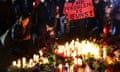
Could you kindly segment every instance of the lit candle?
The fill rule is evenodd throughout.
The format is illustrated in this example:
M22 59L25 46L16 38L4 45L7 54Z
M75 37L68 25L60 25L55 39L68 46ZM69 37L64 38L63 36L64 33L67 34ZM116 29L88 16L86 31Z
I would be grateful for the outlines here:
M19 68L21 68L21 60L19 58L17 61L17 65L15 65Z
M39 62L39 55L36 55L36 57L35 61L38 62Z
M58 48L58 54L60 54L64 52L64 46L63 45L59 45Z
M71 54L69 50L68 49L66 53L67 57L70 57Z
M103 58L105 59L107 55L106 47L104 47L103 50Z
M114 64L113 59L111 57L107 56L105 61L107 62L105 63L109 64L107 65Z
M70 72L74 72L73 69L74 71L73 67L74 69L74 65L71 65L70 68Z
M38 63L43 64L44 58L45 57L40 57L40 62Z
M72 56L74 59L77 55L77 52L75 50L72 54Z
M78 64L78 59L76 58L74 58L74 64Z
M33 55L33 59L35 62L36 58L36 54Z
M69 45L69 46L73 51L75 48L74 46L75 42L73 39Z
M82 59L78 58L78 63L81 67L82 65Z
M32 67L33 59L30 59L29 62L28 67L32 68L30 67Z
M44 58L43 62L44 64L48 64L49 63L48 58Z
M61 64L58 65L59 72L63 72L63 65Z
M13 61L12 64L12 66L15 66L15 68L17 64L16 61Z
M40 56L43 56L43 53L41 49L39 52Z
M69 48L68 46L68 42L65 43L65 47L64 50L65 48L64 54L65 52L65 56L67 56L67 52Z
M79 56L81 55L81 51L82 51L81 47L78 47L78 51L77 52Z
M22 67L25 68L26 64L26 57L23 57L22 60Z
M75 44L75 48L79 48L79 43L80 45L79 40L80 39L76 39Z

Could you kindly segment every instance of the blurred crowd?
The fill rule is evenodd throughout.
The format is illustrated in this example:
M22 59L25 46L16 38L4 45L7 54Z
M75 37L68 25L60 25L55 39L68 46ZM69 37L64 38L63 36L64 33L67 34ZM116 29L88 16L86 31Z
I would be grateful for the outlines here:
M94 8L95 17L91 18L81 19L69 21L66 16L63 13L64 4L67 2L73 2L77 0L0 0L0 48L4 47L5 48L9 48L15 55L19 54L19 55L23 54L22 55L36 51L36 48L40 48L46 46L47 46L47 48L51 47L51 45L53 45L56 39L60 37L64 39L68 39L71 37L77 37L83 39L90 37L101 38L101 37L106 39L108 37L117 37L116 41L117 39L118 41L118 37L120 38L120 13L120 0L92 0Z
M23 41L30 40L34 41L36 40L43 39L43 43L44 42L45 42L44 40L53 39L53 40L57 37L64 37L68 38L72 36L74 37L85 38L92 36L96 38L103 37L119 36L120 32L120 23L119 25L120 19L120 6L119 4L120 0L92 0L93 2L95 17L91 18L82 19L69 21L66 16L63 13L64 4L67 2L73 2L77 0L1 0L0 3L0 35L1 43L4 44L5 44L5 39L7 43L6 43L7 45L9 41L8 40L25 40ZM8 37L6 36L10 37L9 39L4 37Z
M87 31L94 31L94 27L97 27L98 29L98 34L102 33L103 31L103 27L109 24L106 23L114 24L112 26L112 27L116 26L116 33L114 34L119 34L119 24L118 24L120 20L119 17L119 11L120 13L119 6L119 0L91 0L93 1L95 16L94 18L91 18L76 20L68 22L65 15L63 14L63 10L65 2L73 2L76 0L19 0L1 0L0 3L0 35L1 35L14 24L15 24L17 20L18 20L20 16L27 16L31 17L31 31L37 33L37 34L41 34L43 32L46 27L46 25L48 25L52 27L56 30L57 35L60 35L66 32L69 32L72 27L77 26L75 27L80 27L79 29L82 35L85 36L87 35L83 33L90 33Z

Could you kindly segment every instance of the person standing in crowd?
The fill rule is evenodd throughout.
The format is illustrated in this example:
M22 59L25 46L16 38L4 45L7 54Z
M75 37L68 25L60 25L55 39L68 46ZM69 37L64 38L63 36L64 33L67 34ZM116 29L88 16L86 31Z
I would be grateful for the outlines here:
M19 17L21 14L20 6L16 3L16 0L10 0L10 5L11 13L12 19L11 17L12 24L15 24L16 19L19 18Z
M93 0L94 9L95 15L95 19L94 17L95 21L96 25L97 24L98 30L98 34L99 36L102 32L104 23L103 24L104 18L104 13L105 15L104 10L104 1L102 0Z
M0 42L0 47L2 46L2 48L0 48L0 51L1 55L0 53L0 58L2 58L0 62L0 68L1 66L0 70L0 72L2 68L3 71L1 72L5 72L7 71L7 67L11 64L11 61L17 58L25 56L29 57L28 56L28 55L31 56L34 51L33 52L34 47L33 49L33 44L31 39L30 28L30 21L31 21L29 16L22 16L24 17L20 18L21 19L17 21L11 28L7 30L7 33L4 40L4 44Z
M103 36L106 37L112 36L112 30L113 32L112 28L114 27L112 17L111 19L112 8L110 4L108 4L107 6L106 4L105 10L104 23L103 32ZM114 33L113 34L114 36Z
M15 23L11 28L10 30L9 28L9 30L6 37L4 41L4 46L3 44L4 48L8 48L12 50L11 52L16 55L17 55L17 54L21 56L21 55L25 54L25 55L29 53L32 53L28 50L33 50L33 44L31 36L31 31L30 33L31 29L30 31L31 27L31 23L30 25L31 21L31 18L27 15L23 15L25 16L21 16L17 22L16 21L16 25ZM24 54L21 54L22 53Z
M65 30L65 28L63 23L64 19L63 21L64 17L63 11L65 0L56 0L55 4L56 2L55 13L56 11L55 20L55 26L54 26L56 31L58 35L59 37L59 35L63 35Z
M60 30L62 34L68 34L70 31L70 24L68 19L66 15L64 15L60 17Z
M16 2L20 7L21 13L24 14L30 14L31 15L33 8L33 0L16 0Z
M1 0L0 3L0 36L5 33L7 29L11 26L11 20L10 22L11 16L11 14L10 9L8 5L7 0Z
M63 11L65 0L57 0L56 4L57 4L58 7L59 5L59 10L60 18L63 14Z
M116 5L112 11L112 14L113 22L116 28L116 34L114 35L119 36L120 34L120 23L119 25L120 21L120 6L118 4L117 7Z
M36 33L39 34L37 35L42 34L43 30L45 30L47 19L46 21L47 16L45 15L49 15L48 14L46 10L45 4L40 2L37 7L35 11L37 12L35 12L36 16L35 14L36 22L35 21L36 25Z

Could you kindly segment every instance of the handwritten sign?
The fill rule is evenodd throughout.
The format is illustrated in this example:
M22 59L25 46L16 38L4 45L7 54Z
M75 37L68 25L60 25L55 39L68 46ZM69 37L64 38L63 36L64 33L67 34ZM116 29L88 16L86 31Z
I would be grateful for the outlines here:
M92 2L92 0L76 0L76 1L72 3L70 2L66 2L64 6L63 13L68 16L66 17L70 20L74 20L86 18L94 17L94 8Z

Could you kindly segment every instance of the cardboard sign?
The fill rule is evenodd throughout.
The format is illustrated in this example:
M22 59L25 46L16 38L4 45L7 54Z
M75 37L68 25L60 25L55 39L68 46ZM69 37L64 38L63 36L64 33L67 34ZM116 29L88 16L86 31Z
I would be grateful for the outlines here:
M68 2L65 3L63 11L64 14L68 16L66 17L70 20L74 20L86 18L94 17L94 8L92 2L92 0L76 0L76 1L72 3Z

